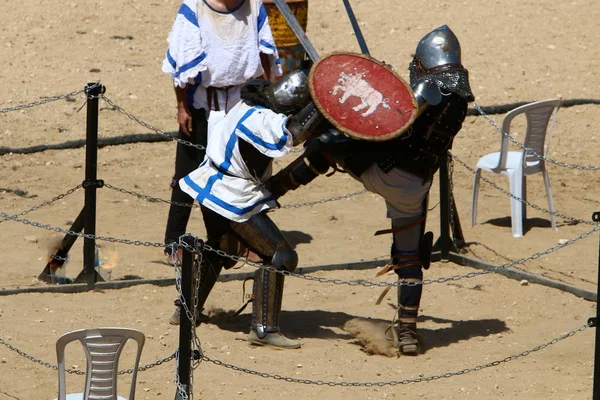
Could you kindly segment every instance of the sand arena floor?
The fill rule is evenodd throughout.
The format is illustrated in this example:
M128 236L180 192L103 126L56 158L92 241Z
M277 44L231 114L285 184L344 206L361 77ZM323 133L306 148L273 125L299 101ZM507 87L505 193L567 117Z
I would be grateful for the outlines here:
M496 366L460 375L453 373L516 355L583 327L596 312L595 303L546 286L522 283L496 274L425 286L421 316L422 354L414 358L366 354L351 325L368 317L375 332L393 317L395 296L392 290L380 306L374 304L382 290L287 278L282 318L284 332L305 342L299 351L281 351L252 347L245 341L250 319L248 310L232 322L218 319L197 329L207 356L242 368L300 379L334 382L387 382L450 374L447 378L416 384L350 387L300 384L265 378L203 362L195 372L194 393L197 398L385 399L414 397L429 399L590 399L593 385L594 329L586 329L547 348ZM405 78L415 45L426 32L447 23L458 35L478 105L486 106L559 97L566 99L598 99L599 30L600 4L591 0L419 2L356 0L352 3L373 56L393 65ZM175 103L171 81L159 70L166 48L166 38L180 2L173 0L147 2L99 0L94 2L4 2L0 30L0 110L83 89L87 82L103 82L107 97L144 122L168 133L176 129ZM77 294L22 294L0 297L0 339L40 360L55 364L54 343L62 333L85 327L120 326L139 329L148 337L141 364L148 365L175 352L179 331L168 323L176 288L145 285L118 290L99 290ZM386 258L390 240L372 234L387 227L383 200L367 193L332 202L275 211L273 217L297 248L302 266L342 263ZM558 217L558 232L551 229L547 212L529 208L526 236L517 240L511 236L509 197L488 184L482 183L478 224L470 227L472 174L460 164L454 164L454 195L470 255L494 264L525 258L590 232L595 226ZM84 148L0 156L0 211L15 214L67 192L84 180ZM98 177L114 186L168 200L176 144L164 142L105 147L98 151ZM79 96L0 115L0 147L20 148L85 138L84 97ZM9 220L0 224L1 288L41 287L38 276L53 245L64 235ZM168 209L164 203L146 201L105 187L98 192L98 235L161 243ZM598 238L594 233L564 248L529 261L514 268L595 293L598 271ZM560 109L548 157L569 164L598 165L599 115L595 104ZM0 400L55 398L57 385L56 372L0 345ZM588 223L600 206L599 172L549 165L557 212ZM320 53L359 50L341 0L309 0L308 34ZM113 281L133 276L148 279L173 277L173 269L156 261L163 260L161 248L101 242L100 255L104 263L114 260ZM500 135L483 117L470 116L455 143L452 154L471 167L486 153L498 150ZM361 191L360 184L338 173L288 195L282 204L299 204ZM81 190L25 216L32 221L67 229L84 204ZM171 398L175 393L173 362L139 373L137 397L141 399ZM151 132L101 101L99 135L105 137ZM240 281L217 283L208 304L213 310L235 311L243 302ZM375 270L320 271L310 275L328 279L376 281ZM426 280L466 274L475 270L450 263L435 263L426 273ZM528 179L528 202L548 208L540 175ZM65 272L76 277L82 266L82 240L76 240ZM200 213L194 210L188 229L201 238L204 234ZM427 228L439 234L439 207L430 212ZM84 357L73 349L68 367L83 369ZM505 190L509 185L504 177L485 175ZM435 180L430 205L437 204L440 190ZM82 379L71 377L72 391L78 391ZM125 376L119 392L126 395L129 376ZM132 348L127 347L124 358L130 361ZM276 162L279 168L292 158ZM490 117L500 123L502 114Z

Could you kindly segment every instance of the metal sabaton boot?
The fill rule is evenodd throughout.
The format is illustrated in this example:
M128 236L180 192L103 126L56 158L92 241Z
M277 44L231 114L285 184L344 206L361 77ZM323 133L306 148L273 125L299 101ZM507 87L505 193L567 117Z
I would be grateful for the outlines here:
M254 295L251 330L249 334L249 341L255 345L268 346L280 349L296 349L301 347L301 343L295 340L289 339L280 332L279 323L279 318L281 309L284 281L284 276L278 273L269 271L262 269L258 269L255 273L255 278L253 288Z

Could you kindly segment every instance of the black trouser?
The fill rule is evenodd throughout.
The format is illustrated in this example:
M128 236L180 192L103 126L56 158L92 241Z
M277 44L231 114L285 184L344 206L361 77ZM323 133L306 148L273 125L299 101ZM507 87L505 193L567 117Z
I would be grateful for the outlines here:
M180 236L186 233L187 224L191 213L191 206L194 202L193 198L181 190L179 186L178 181L199 167L205 156L205 151L194 147L178 143L176 151L175 170L171 185L172 189L171 200L173 202L189 204L190 206L183 206L171 204L168 216L165 235L165 243L178 242ZM207 130L208 126L206 113L203 109L199 110L191 109L193 130L190 132L191 136L186 136L180 127L179 132L179 138L201 146L206 147L207 143ZM164 252L170 253L171 248L167 247Z

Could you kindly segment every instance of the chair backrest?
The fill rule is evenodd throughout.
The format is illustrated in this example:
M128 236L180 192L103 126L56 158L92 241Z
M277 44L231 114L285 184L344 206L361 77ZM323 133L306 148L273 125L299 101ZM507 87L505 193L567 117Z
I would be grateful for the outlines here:
M509 138L506 136L511 134L511 126L515 117L524 114L526 118L526 131L523 143L524 147L531 150L536 153L545 156L548 152L551 135L559 108L562 102L562 98L557 98L534 102L518 107L508 112L503 121L502 131L506 134L502 135L500 158L497 169L505 169L509 145ZM525 170L528 164L533 165L538 168L544 164L544 160L528 151L523 153L522 164Z
M137 341L137 349L131 384L130 393L128 400L134 400L137 374L141 353L145 342L145 337L143 333L134 329L122 328L95 328L93 329L83 329L70 332L63 335L57 340L56 347L58 362L59 383L58 388L58 400L66 400L65 348L68 343L77 340L82 344L86 357L86 379L83 400L117 399L117 378L119 359L122 349L129 338Z

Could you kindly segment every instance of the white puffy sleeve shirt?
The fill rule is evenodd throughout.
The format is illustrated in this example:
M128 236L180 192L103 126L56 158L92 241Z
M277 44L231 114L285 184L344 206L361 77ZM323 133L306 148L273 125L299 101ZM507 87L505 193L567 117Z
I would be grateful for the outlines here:
M262 0L246 0L235 9L228 12L221 12L212 8L203 0L184 0L177 14L168 39L168 50L162 66L163 71L171 75L175 86L190 88L193 108L209 110L206 91L208 87L223 88L217 91L220 110L227 110L239 101L240 86L250 79L260 77L264 72L260 58L261 53L268 55L271 65L271 74L279 77L282 73L279 57L268 19L268 15Z

